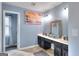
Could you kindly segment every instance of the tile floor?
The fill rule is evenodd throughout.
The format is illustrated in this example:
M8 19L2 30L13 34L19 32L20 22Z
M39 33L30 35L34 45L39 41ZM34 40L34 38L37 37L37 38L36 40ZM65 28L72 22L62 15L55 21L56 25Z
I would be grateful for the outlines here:
M38 46L31 47L29 48L25 47L27 48L18 49L5 52L8 53L8 56L54 56L54 49L50 49L46 50L42 48L37 45ZM42 52L41 53L41 51L42 51Z
M44 51L46 53L50 56L54 56L54 49L50 49L46 50L38 46L35 46L35 47L23 49L20 51L28 52L29 53L33 53L33 54L40 51Z

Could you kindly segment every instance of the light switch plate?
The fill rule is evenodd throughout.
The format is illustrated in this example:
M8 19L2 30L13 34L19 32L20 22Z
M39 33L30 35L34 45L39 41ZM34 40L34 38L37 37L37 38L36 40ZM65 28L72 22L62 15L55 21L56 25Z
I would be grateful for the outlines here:
M71 36L75 37L79 36L78 35L79 30L77 29L72 29Z

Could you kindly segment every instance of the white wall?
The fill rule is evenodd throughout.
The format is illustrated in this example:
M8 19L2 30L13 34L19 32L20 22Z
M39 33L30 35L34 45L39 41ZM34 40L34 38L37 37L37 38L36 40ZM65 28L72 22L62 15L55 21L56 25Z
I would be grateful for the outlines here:
M69 31L69 56L79 56L79 2L72 2L74 3L70 3L69 6L69 29L68 27Z
M2 3L0 1L0 53L2 50Z

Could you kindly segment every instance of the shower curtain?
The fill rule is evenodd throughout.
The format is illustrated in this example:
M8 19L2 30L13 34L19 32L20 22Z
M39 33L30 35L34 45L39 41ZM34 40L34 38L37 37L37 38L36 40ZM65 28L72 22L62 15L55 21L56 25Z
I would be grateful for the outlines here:
M15 22L13 22L14 18L13 20L14 17L10 14L6 14L5 21L5 43L6 47L10 47L11 46L16 45L17 41L16 43L16 39L14 39L14 35L15 35L14 32L15 34L13 27L14 29L14 25L16 24L12 24ZM16 37L17 36L15 36L15 37Z

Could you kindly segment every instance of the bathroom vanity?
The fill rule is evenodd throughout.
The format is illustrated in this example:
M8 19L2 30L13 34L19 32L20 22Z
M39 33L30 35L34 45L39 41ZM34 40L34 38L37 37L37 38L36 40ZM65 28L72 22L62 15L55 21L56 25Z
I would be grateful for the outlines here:
M64 31L63 26L63 24L61 20L53 20L55 21L51 21L49 24L49 28L46 30L49 30L49 32L44 32L40 34L38 34L37 38L38 36L38 45L44 49L50 49L51 48L51 44L54 44L54 55L57 56L68 56L68 35L65 35L63 29ZM47 27L48 27L48 26L47 25Z
M42 34L38 34L37 38L38 36L38 45L44 49L50 49L51 47L52 42L54 45L54 55L57 56L68 56L68 41L61 38L55 38L47 36Z

